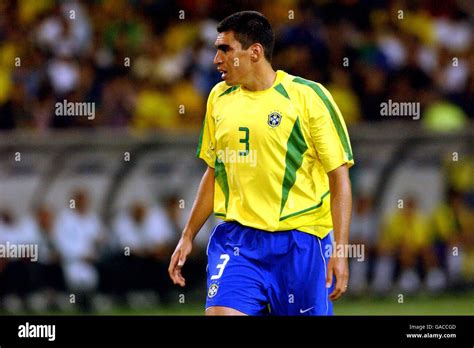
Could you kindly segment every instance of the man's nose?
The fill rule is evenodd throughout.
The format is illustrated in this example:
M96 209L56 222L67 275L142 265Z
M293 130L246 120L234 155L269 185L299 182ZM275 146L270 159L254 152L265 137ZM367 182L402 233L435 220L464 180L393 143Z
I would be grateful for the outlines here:
M219 51L217 51L213 61L214 64L217 65L222 63L222 59L221 55Z

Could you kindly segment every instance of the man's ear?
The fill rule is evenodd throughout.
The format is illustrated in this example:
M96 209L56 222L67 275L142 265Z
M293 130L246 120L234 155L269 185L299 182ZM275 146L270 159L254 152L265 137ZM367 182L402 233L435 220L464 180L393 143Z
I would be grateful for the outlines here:
M264 52L262 44L256 43L250 46L251 53L250 54L250 56L252 61L255 62L259 61L264 55Z

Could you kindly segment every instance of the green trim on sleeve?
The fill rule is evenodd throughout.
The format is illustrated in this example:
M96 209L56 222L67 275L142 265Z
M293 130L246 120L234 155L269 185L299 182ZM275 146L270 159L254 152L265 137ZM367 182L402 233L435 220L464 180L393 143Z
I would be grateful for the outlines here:
M325 105L328 110L340 140L346 153L347 157L349 161L353 160L353 155L351 147L348 138L339 118L331 102L326 95L322 90L315 82L301 78L302 77L297 77L293 79L293 83L294 82L308 86L315 91L317 95L321 98Z

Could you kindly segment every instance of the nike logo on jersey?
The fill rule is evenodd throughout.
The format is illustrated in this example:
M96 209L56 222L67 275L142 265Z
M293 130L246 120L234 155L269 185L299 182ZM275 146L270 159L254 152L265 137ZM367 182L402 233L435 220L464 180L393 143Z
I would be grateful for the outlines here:
M300 309L300 313L303 314L309 311L314 308L314 306L309 308L302 310L304 309Z

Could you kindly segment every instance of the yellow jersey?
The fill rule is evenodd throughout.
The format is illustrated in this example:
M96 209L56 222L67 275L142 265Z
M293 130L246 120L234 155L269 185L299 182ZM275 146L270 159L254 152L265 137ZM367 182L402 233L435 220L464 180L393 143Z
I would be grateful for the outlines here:
M408 248L416 250L429 246L434 242L434 237L429 220L419 212L415 212L410 216L406 215L402 209L392 214L384 225L381 237L381 245L385 248Z
M350 168L354 163L352 151L346 126L338 108L329 92L320 84L278 70L274 84L266 90L250 91L238 86L228 86L223 82L219 83L212 89L208 98L206 114L196 154L215 170L214 214L226 221L236 221L245 226L272 232L296 229L324 238L332 229L329 184L327 173L347 163Z

